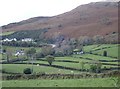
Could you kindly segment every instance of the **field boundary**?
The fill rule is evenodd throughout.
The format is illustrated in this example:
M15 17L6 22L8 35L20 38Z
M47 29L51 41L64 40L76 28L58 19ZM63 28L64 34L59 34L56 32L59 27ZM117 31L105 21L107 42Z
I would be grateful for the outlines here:
M22 79L22 80L26 79L30 80L28 79L74 79L89 78L101 78L112 77L116 77L120 76L120 72L118 71L113 71L113 72L98 74L94 73L92 74L88 73L78 74L47 74L43 73L35 74L27 74L29 75L23 74L16 74L2 75L2 80L15 80Z

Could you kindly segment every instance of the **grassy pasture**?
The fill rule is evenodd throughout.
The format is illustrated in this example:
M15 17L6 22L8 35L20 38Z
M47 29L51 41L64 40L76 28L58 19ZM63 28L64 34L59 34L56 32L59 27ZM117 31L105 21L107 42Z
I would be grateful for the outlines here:
M56 65L66 67L78 69L82 69L82 67L80 63L76 63L64 62L53 62L53 65ZM85 63L84 68L85 69L89 69L90 67L90 63L89 65L90 60L88 63ZM104 68L104 66L106 66L106 68L114 67L118 67L119 66L108 65L103 65L102 64L102 68ZM48 64L48 62L46 61L36 61L33 63L37 63ZM106 63L108 64L119 64L116 62L108 62ZM105 63L107 62L102 62L100 63ZM85 62L87 61L83 61L81 62Z
M7 46L1 46L7 50L12 51L10 52L15 53L16 50L19 50L24 49L25 52L27 50L31 48L29 47L19 47ZM37 52L41 51L41 48L39 47L35 47L35 48Z
M2 82L4 88L5 87L115 87L115 81L117 81L118 78L112 78L116 80L114 81L110 78L83 78L81 79L58 79L54 80L46 79L26 80L6 80ZM89 69L90 65L89 63L100 60L105 60L109 61L113 60L117 60L117 59L109 57L107 57L91 54L84 54L82 55L72 55L68 57L55 57L56 62L53 62L53 65L55 65L72 68L79 69L81 69L81 62L87 62L84 67L85 69ZM33 66L33 72L36 73L42 73L44 72L48 74L53 74L57 73L68 74L74 73L75 74L84 73L82 72L73 70L73 73L71 70L63 69L58 68L49 66L40 66L28 64L2 64L2 68L7 72L16 73L23 73L23 70L26 68L32 68ZM117 45L108 44L105 44L101 45L97 45L85 46L84 49L87 52L89 52L91 49L93 53L101 54L102 55L104 50L108 51L108 55L111 56L115 57L119 54L115 54L119 52L116 50L118 49ZM13 47L3 46L5 47L12 52L14 52L16 50L24 49L26 50L30 48L18 47ZM47 64L49 63L47 61L35 60L34 63ZM116 67L118 66L109 65L102 65L102 69L103 68L106 66L106 68ZM102 62L100 63L114 64L118 64L118 62ZM65 62L64 61L65 61L74 61L79 63ZM36 48L37 52L38 51L42 50L40 48ZM89 58L93 60L88 60L85 58ZM23 62L27 63L30 61L24 61ZM96 49L102 49L101 50L94 51L96 50ZM101 48L106 48L104 49ZM2 56L1 54L0 57ZM58 61L60 61L61 59L61 62Z
M2 54L0 54L0 59L2 59Z
M12 53L12 56L11 54L10 59L14 59L18 57L15 56L15 52L21 50L21 49L24 50L25 53L30 47L17 47L7 46L3 46L2 45L3 49L5 49ZM36 52L40 52L41 50L41 48L39 47L35 47L36 51ZM26 58L26 55L22 55L24 56L19 56L19 58ZM6 55L4 54L0 54L2 55L4 59L6 59ZM1 59L1 58L0 57L0 59Z
M100 44L98 45L91 45L85 46L83 47L85 52L93 51L98 49L103 50L104 47L106 49L118 46L118 44Z
M81 69L81 67L80 63L76 63L64 62L53 62L53 65L63 66L64 67L68 67L72 68ZM46 61L34 61L34 63L38 63L47 64L49 63ZM89 65L87 63L84 67L86 68L84 69L88 69L89 67Z
M62 68L64 69L54 67L46 66L41 66L33 65L34 74L35 73L43 72L48 73L64 73L62 74L67 73L71 73L71 70L69 70ZM30 64L3 64L2 66L3 70L4 70L11 73L23 73L23 70L26 68L32 68L32 65ZM54 65L65 67L78 69L82 69L82 67L80 63L76 63L62 62L53 62L53 66ZM48 62L46 61L35 61L32 63L48 64ZM90 64L88 63L87 62L84 66L84 69L89 69L90 68ZM107 68L116 67L118 66L106 65L102 65L102 68L106 67ZM74 71L74 73L80 73L80 71ZM28 63L28 61L24 61L22 62ZM109 62L108 64L110 64Z
M98 54L103 55L103 52L106 51L107 51L108 56L117 57L118 57L118 46L110 48L109 48L96 51L92 52Z
M50 80L15 80L3 81L2 83L4 88L5 87L115 87L115 83L116 84L114 81L115 80L116 82L118 80L118 78L88 78L86 79L66 79ZM111 80L113 79L114 79L114 80Z
M112 60L116 60L118 59L107 57L97 55L89 54L84 54L82 55L72 55L76 57L77 57L90 58L94 60L109 60L107 61Z
M53 73L57 73L70 74L71 72L71 70L68 70L51 67L43 66L32 65L34 66L27 64L3 64L2 67L2 69L8 72L13 73L23 73L23 70L26 68L32 68L33 66L33 72L36 73L43 72L51 74ZM74 73L79 73L79 71L74 71Z
M87 63L84 66L85 69L89 69L90 68L90 64L88 63L91 63L95 61L102 60L106 60L108 61L111 60L109 61L113 60L117 60L117 59L109 57L100 56L98 55L88 54L85 54L81 55L74 55L66 57L55 57L55 60L57 61L53 62L53 66L54 65L65 67L73 68L77 69L81 69L81 67L82 67L80 63L83 62ZM18 64L10 64L6 65L8 64L3 64L3 69L4 69L9 72L18 73L22 73L24 68L28 67L32 67L32 65ZM52 73L57 73L59 69L59 68L52 67L40 66L39 67L34 65L33 68L34 66L34 71L37 72L45 72ZM109 47L109 46L113 48L106 48L110 50L110 49L114 49L115 54L116 52L117 54L117 46L115 45L111 45L111 44L109 45L97 45L85 46L87 50L88 49L95 47L94 48L94 49L100 47L98 48L102 47L101 48L105 47ZM14 52L16 50L24 49L25 50L30 49L27 47L12 47L4 46L5 48ZM47 64L49 63L47 61L35 60L34 63ZM107 67L105 68L116 67L118 66L110 65L102 65L102 68ZM118 62L102 62L100 63L113 64L118 64ZM65 62L63 61L74 61L79 63ZM37 51L39 51L42 49L40 48L36 48ZM93 60L89 60L85 58L89 58ZM15 69L15 68L19 67L19 70ZM28 61L23 61L26 63L28 63ZM71 71L67 72L64 73L70 73ZM63 62L58 62L61 60ZM69 71L65 69L64 71ZM50 71L53 70L55 71L54 72ZM111 51L111 55L112 53L113 51ZM98 50L101 51L103 50ZM4 54L3 57L5 56ZM53 69L57 69L55 70Z
M16 31L10 31L8 32L4 32L0 33L0 36L3 36L12 34Z

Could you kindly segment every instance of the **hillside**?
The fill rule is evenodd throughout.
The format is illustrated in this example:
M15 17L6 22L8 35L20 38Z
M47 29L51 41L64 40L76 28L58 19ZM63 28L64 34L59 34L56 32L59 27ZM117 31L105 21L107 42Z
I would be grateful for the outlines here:
M54 37L57 35L62 35L66 37L77 37L75 38L82 36L90 36L101 35L106 36L104 35L109 34L114 32L118 32L118 7L117 2L98 2L94 3L91 3L79 6L78 7L74 9L69 12L64 13L56 16L50 17L37 17L22 21L17 23L12 23L1 27L4 29L2 30L3 32L12 31L32 30L48 29L46 33L45 34L46 37Z
M11 23L7 25L2 26L3 29L8 29L13 28L17 26L23 25L36 22L37 21L42 21L40 22L45 21L51 17L34 17L26 20L24 20L20 22Z

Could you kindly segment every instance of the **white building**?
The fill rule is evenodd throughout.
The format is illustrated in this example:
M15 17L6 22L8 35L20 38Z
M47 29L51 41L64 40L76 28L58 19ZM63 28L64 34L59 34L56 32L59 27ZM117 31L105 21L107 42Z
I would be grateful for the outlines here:
M73 49L73 54L84 54L84 52L82 50L76 49L74 51Z
M18 51L13 55L17 56L21 56L26 54L22 51Z
M33 39L29 38L25 38L20 41L24 42L33 42Z
M17 41L17 39L16 38L10 39L6 38L2 41L5 42Z
M53 47L51 48L55 48L57 46L54 44L49 44Z

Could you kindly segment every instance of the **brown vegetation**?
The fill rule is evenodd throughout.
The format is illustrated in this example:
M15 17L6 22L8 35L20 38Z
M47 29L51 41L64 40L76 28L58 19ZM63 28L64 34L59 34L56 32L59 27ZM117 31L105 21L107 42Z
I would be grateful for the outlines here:
M60 34L65 36L74 38L82 36L91 36L100 35L104 36L113 32L118 32L118 10L117 3L115 2L100 2L96 3L92 3L84 5L82 5L76 8L69 12L64 13L56 16L43 18L38 17L26 20L18 23L6 25L7 26L3 26L3 32L9 31L13 31L30 30L34 30L38 29L47 28L48 30L49 31L45 33L46 37L53 37L53 38Z

